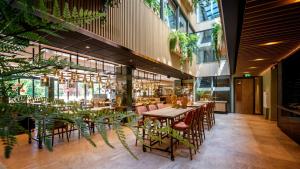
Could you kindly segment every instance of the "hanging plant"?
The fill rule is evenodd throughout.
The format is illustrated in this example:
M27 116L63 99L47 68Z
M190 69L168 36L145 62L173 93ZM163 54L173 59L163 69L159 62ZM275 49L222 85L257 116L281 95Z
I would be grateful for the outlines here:
M152 8L153 12L154 11L158 16L160 12L160 2L156 0L144 0L145 5L146 5L151 8Z
M216 54L216 58L219 62L222 56L223 56L224 50L224 36L222 26L220 23L216 23L213 25L212 32L212 46Z
M100 0L103 4L100 9L100 12L107 12L107 11L110 6L112 8L116 7L120 4L120 0Z
M175 32L171 32L169 36L169 46L170 52L177 55L181 57L180 62L182 67L187 60L187 58L191 65L192 63L193 57L193 53L196 48L197 48L198 36L194 34L189 34L178 31L173 31Z

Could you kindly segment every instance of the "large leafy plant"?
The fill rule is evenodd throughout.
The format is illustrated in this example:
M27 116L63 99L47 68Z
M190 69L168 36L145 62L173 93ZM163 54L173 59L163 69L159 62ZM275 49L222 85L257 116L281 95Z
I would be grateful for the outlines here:
M94 146L96 146L89 133L89 129L84 119L88 116L95 124L99 132L106 144L113 148L108 139L106 126L108 118L121 143L134 157L136 157L130 150L128 146L122 124L131 128L140 140L140 138L134 126L139 118L134 113L130 112L92 111L82 109L76 104L71 104L71 109L68 114L50 105L57 103L49 101L50 106L44 105L36 106L28 104L26 100L17 96L17 90L13 88L13 81L21 77L44 73L50 73L53 69L62 68L71 65L65 60L61 60L56 56L46 59L42 57L44 53L38 53L31 58L23 57L27 47L31 46L33 42L40 43L47 43L44 35L59 36L56 31L67 31L70 29L69 24L80 25L84 23L88 23L94 19L98 19L104 16L102 13L80 10L75 7L71 10L66 2L62 11L60 8L57 0L52 1L53 5L52 13L48 13L43 0L40 0L38 7L34 6L31 0L14 0L10 1L4 0L0 0L0 98L0 137L3 144L5 157L9 158L17 141L16 137L18 133L25 132L31 137L31 133L21 126L18 121L29 118L37 122L38 132L44 131L48 133L53 129L55 121L60 121L70 125L74 125L87 140ZM154 125L147 123L141 128L154 133L147 136L153 140L158 139L155 134ZM52 148L49 136L44 139L40 139L51 152ZM173 131L171 135L185 144L186 140L179 136L178 132ZM165 132L173 130L168 126L159 129ZM132 119L127 123L121 123L125 119ZM60 103L63 108L66 103ZM42 121L46 121L46 125L43 124Z
M144 2L148 7L152 8L153 12L154 11L158 16L160 12L160 7L161 9L160 4L160 0L144 0Z
M169 38L169 48L172 53L175 53L180 55L181 59L181 65L183 65L186 60L189 60L189 63L192 64L193 57L193 53L197 47L197 43L199 38L197 35L193 34L189 34L182 32L178 31L174 31L170 33Z
M218 61L219 61L222 56L222 50L224 43L223 45L224 41L224 36L222 26L220 23L215 23L213 26L212 31L212 35L211 33L212 39L212 46L214 50L216 53L216 57Z

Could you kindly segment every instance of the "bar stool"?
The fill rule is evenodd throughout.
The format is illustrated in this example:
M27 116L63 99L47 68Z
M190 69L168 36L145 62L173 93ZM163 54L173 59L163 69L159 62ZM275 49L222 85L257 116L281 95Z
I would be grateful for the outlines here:
M186 138L187 138L188 142L195 147L196 147L194 129L195 125L194 127L195 120L194 119L196 112L196 110L193 110L188 112L184 120L184 121L179 122L175 124L171 127L175 130L180 131L178 132L183 132L183 137ZM192 148L193 147L189 146L190 158L192 161Z

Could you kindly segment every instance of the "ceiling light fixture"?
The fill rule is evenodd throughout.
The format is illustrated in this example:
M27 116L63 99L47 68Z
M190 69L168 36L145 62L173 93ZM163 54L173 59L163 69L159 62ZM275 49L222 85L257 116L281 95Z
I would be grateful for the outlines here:
M90 46L87 46L84 48L89 49L90 49Z
M268 46L275 45L283 43L283 41L272 41L274 42L269 42L260 44L259 46Z
M262 61L267 59L264 58L259 58L255 59L250 61Z

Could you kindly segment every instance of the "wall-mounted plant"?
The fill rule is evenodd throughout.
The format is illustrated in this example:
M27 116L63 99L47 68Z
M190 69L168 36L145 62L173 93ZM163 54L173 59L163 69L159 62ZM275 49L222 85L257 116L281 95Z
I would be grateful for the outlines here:
M194 34L189 34L178 31L173 31L175 32L171 32L169 36L169 48L171 52L172 53L177 55L181 57L181 66L183 66L183 65L187 60L187 58L191 65L192 63L193 57L193 53L196 48L197 48L198 36Z
M218 61L224 56L224 46L225 48L224 41L224 36L222 26L220 23L216 23L213 25L212 32L212 46L216 53L216 57Z

